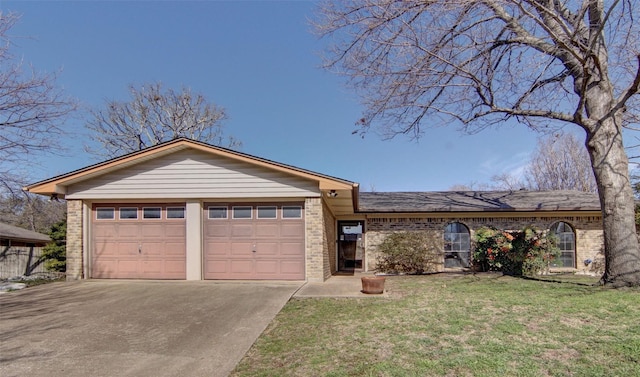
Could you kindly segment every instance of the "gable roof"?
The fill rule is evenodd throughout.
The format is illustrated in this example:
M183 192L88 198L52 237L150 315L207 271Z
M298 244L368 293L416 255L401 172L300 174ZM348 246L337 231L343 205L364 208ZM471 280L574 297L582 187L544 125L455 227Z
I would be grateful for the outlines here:
M96 164L26 186L23 190L43 195L56 195L64 198L67 186L99 176L143 162L182 150L190 148L212 154L286 173L301 178L318 182L319 189L326 191L337 190L348 191L351 198L357 198L358 184L353 182L289 165L254 156L224 148L185 138L179 138L155 146Z
M51 240L49 236L36 232L18 227L4 223L0 223L0 238L14 240L24 242L48 242Z
M360 205L359 212L368 213L404 213L427 212L494 212L517 211L601 211L598 194L575 191L534 191L520 190L518 191L457 191L435 192L361 192L359 201Z

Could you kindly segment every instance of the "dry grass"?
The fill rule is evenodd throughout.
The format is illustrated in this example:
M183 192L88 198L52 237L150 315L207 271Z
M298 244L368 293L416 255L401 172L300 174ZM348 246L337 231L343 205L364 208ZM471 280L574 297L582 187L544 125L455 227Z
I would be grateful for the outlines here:
M288 303L234 371L233 376L533 376L640 376L640 289L614 290L588 285L592 280L581 278L555 278L551 281L519 279L492 274L480 275L445 275L392 277L387 279L388 299L295 299Z

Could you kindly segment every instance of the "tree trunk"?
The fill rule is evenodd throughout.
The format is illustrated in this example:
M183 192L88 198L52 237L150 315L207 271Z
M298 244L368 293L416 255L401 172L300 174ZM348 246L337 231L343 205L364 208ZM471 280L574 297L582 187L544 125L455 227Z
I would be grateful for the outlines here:
M597 183L602 210L603 221L605 256L605 271L600 283L616 287L623 286L640 286L640 252L635 227L635 217L634 213L635 205L633 192L630 184L628 170L628 158L623 146L621 128L619 120L614 117L606 117L588 130L587 145Z

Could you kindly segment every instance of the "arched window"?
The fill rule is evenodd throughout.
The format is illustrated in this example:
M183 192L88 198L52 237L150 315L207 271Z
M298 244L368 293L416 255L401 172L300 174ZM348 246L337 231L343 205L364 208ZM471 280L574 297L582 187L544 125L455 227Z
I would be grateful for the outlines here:
M470 233L468 228L462 223L450 223L445 227L444 236L445 268L452 267L470 267Z
M575 268L575 233L572 227L568 224L564 222L557 222L551 226L550 231L556 235L558 239L558 247L560 248L561 254L560 258L551 264L552 267L564 267Z

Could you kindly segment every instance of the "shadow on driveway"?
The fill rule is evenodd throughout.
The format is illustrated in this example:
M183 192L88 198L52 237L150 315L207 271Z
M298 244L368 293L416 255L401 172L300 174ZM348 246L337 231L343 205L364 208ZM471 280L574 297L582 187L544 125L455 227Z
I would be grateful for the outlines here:
M70 283L52 283L0 295L0 373L3 377L24 376L68 377L84 376L227 376L253 343L302 283L246 282L208 282L106 281L85 281Z

